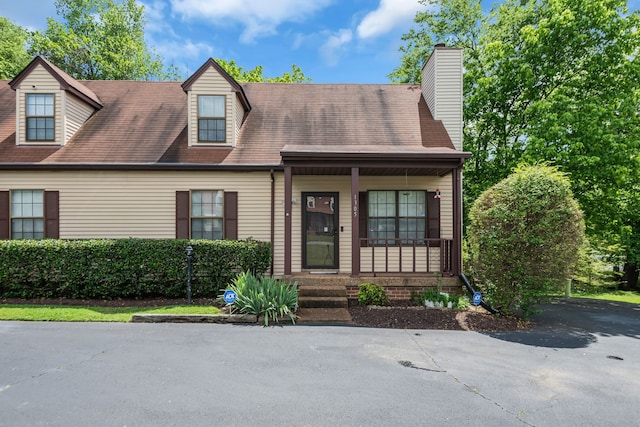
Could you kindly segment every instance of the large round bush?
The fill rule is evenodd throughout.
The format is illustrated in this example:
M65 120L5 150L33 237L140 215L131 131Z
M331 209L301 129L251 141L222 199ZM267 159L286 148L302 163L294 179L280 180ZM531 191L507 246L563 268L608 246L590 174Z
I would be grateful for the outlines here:
M579 249L584 239L584 227L583 214L571 191L569 178L556 168L545 165L519 166L509 177L486 190L476 201L470 211L471 224L468 230L468 239L470 246L470 268L478 286L492 305L505 313L512 314L520 311L525 317L533 312L535 304L568 279L577 264Z

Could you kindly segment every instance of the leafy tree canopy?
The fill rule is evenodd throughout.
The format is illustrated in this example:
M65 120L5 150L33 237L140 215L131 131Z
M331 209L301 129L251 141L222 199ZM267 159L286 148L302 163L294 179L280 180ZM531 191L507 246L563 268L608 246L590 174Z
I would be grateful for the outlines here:
M231 77L240 82L272 82L287 83L310 82L311 78L306 77L298 65L293 64L291 72L286 72L279 76L275 77L265 77L263 73L263 67L259 65L250 70L245 70L233 60L228 61L221 59L216 59L216 61Z
M54 63L76 79L115 80L125 80L180 79L179 75L173 67L165 69L161 58L147 47L144 37L144 6L138 5L135 0L123 0L119 3L115 0L57 0L55 6L62 23L48 17L46 30L34 32L29 52L32 56L41 55Z
M437 42L464 48L464 149L474 155L465 165L465 199L467 207L487 188L502 179L521 161L548 161L570 174L574 192L584 210L589 235L620 247L629 272L636 275L628 278L629 286L637 286L637 268L640 262L640 235L640 117L639 113L640 97L640 13L628 11L625 0L507 0L496 4L486 13L478 0L421 0L427 9L416 16L416 27L404 36L402 64L389 75L396 82L419 82L422 63Z
M0 79L11 79L17 75L30 62L31 58L26 49L28 37L28 32L18 25L3 17L0 17Z

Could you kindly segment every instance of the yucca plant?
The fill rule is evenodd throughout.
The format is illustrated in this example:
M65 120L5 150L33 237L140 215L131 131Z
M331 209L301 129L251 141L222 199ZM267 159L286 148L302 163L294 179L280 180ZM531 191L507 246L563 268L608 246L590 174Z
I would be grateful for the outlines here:
M264 325L268 326L270 319L278 323L281 316L288 316L294 324L295 322L295 312L298 306L297 282L291 284L282 280L266 277L257 278L249 272L243 272L235 278L230 288L236 292L237 296L234 306L235 305L241 313L260 315L264 316Z

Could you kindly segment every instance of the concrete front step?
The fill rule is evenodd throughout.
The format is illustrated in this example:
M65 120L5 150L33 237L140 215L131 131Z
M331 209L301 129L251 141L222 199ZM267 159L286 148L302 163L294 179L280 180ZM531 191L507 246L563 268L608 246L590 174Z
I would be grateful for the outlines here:
M348 303L346 295L342 297L323 297L313 296L307 297L303 296L298 298L299 307L306 308L344 308L348 307Z
M352 319L350 313L346 308L299 308L296 314L297 315L296 324L300 323L304 324L313 323L338 324L352 324Z
M330 286L324 285L322 286L307 285L298 287L298 295L301 297L347 297L346 286Z

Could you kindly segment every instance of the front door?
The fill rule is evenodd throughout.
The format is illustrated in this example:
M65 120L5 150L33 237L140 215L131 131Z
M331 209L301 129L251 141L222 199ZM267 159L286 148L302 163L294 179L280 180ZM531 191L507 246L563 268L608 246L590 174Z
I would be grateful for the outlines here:
M310 269L314 268L329 269L338 269L338 193L315 193L302 193L303 215L303 268Z

